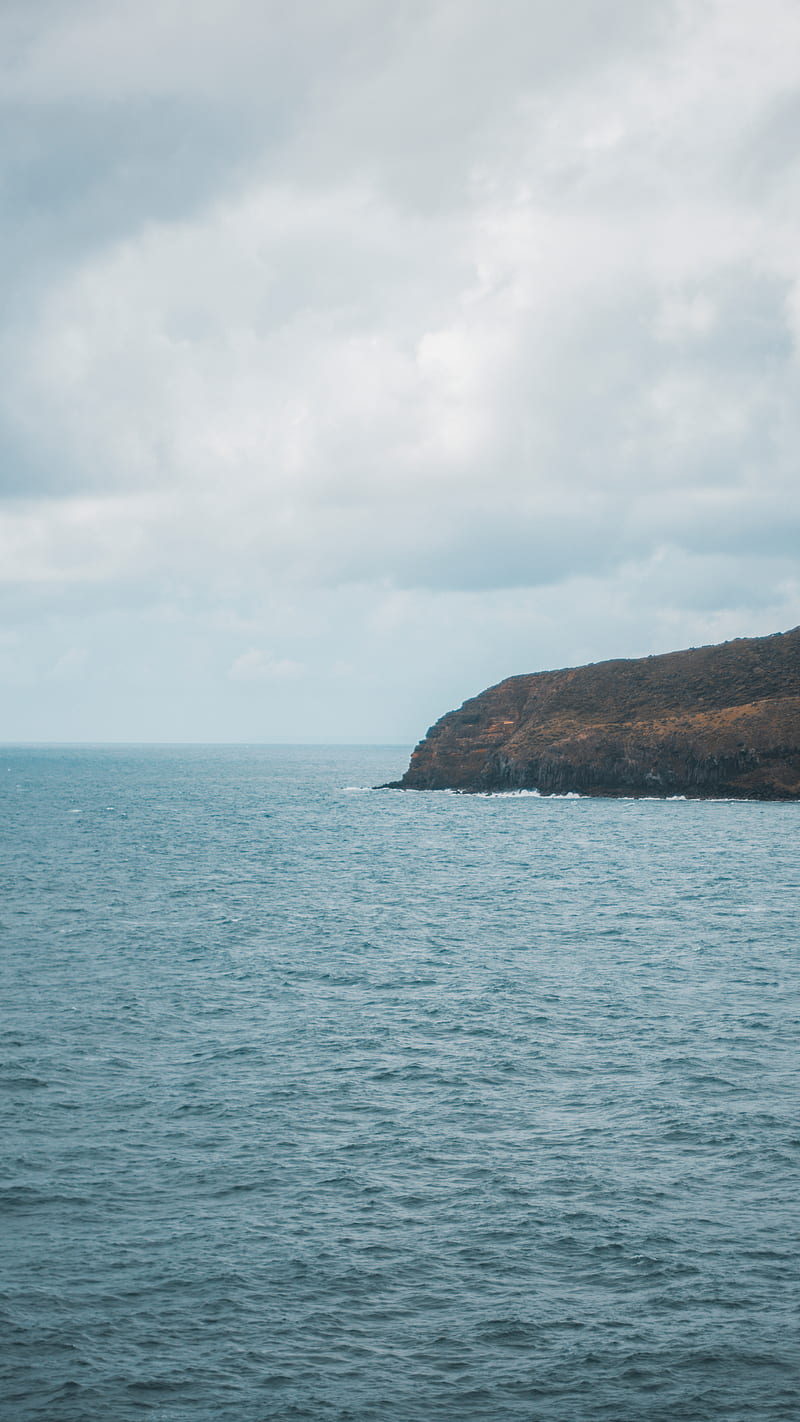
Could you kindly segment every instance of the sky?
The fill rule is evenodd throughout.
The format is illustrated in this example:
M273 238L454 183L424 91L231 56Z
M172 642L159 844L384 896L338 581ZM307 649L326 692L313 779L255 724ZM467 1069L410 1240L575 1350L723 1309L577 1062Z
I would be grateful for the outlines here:
M800 10L795 0L294 0L5 0L0 10L2 319L0 342L0 741L415 742L438 716L507 675L786 630L800 623Z

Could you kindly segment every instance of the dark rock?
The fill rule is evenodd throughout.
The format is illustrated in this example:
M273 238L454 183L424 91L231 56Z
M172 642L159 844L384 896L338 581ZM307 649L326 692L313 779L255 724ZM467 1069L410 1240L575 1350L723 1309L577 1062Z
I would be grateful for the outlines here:
M548 795L575 792L592 796L685 796L695 798L800 799L800 627L789 632L643 658L512 677L474 697L436 723L413 752L408 771L391 789L452 789L475 792L534 789Z

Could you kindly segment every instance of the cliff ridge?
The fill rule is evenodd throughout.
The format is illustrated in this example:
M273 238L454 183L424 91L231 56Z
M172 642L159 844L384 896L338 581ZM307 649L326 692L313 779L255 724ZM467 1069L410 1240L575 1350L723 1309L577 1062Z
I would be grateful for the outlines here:
M800 626L788 632L629 660L617 660L511 677L468 700L435 723L414 750L408 770L392 789L453 789L471 793L530 789L545 794L576 792L585 795L800 800Z

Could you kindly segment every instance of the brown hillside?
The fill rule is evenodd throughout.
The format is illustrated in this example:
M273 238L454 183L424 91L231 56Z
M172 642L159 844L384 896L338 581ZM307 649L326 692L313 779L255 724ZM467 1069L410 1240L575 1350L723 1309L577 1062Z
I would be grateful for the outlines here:
M622 660L512 677L469 700L434 724L414 751L409 768L396 788L492 791L526 788L548 793L576 792L601 796L629 795L800 799L800 627L788 632L633 660Z

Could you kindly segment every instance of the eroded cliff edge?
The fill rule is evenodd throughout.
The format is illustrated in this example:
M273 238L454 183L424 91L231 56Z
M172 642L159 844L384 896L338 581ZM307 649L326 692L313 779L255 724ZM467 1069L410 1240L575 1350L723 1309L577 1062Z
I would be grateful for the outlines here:
M800 799L800 627L787 632L632 660L616 660L574 668L511 677L471 699L432 726L412 754L408 770L392 789L452 789L475 792L534 789L544 794L575 792L597 796L684 796L696 798Z

